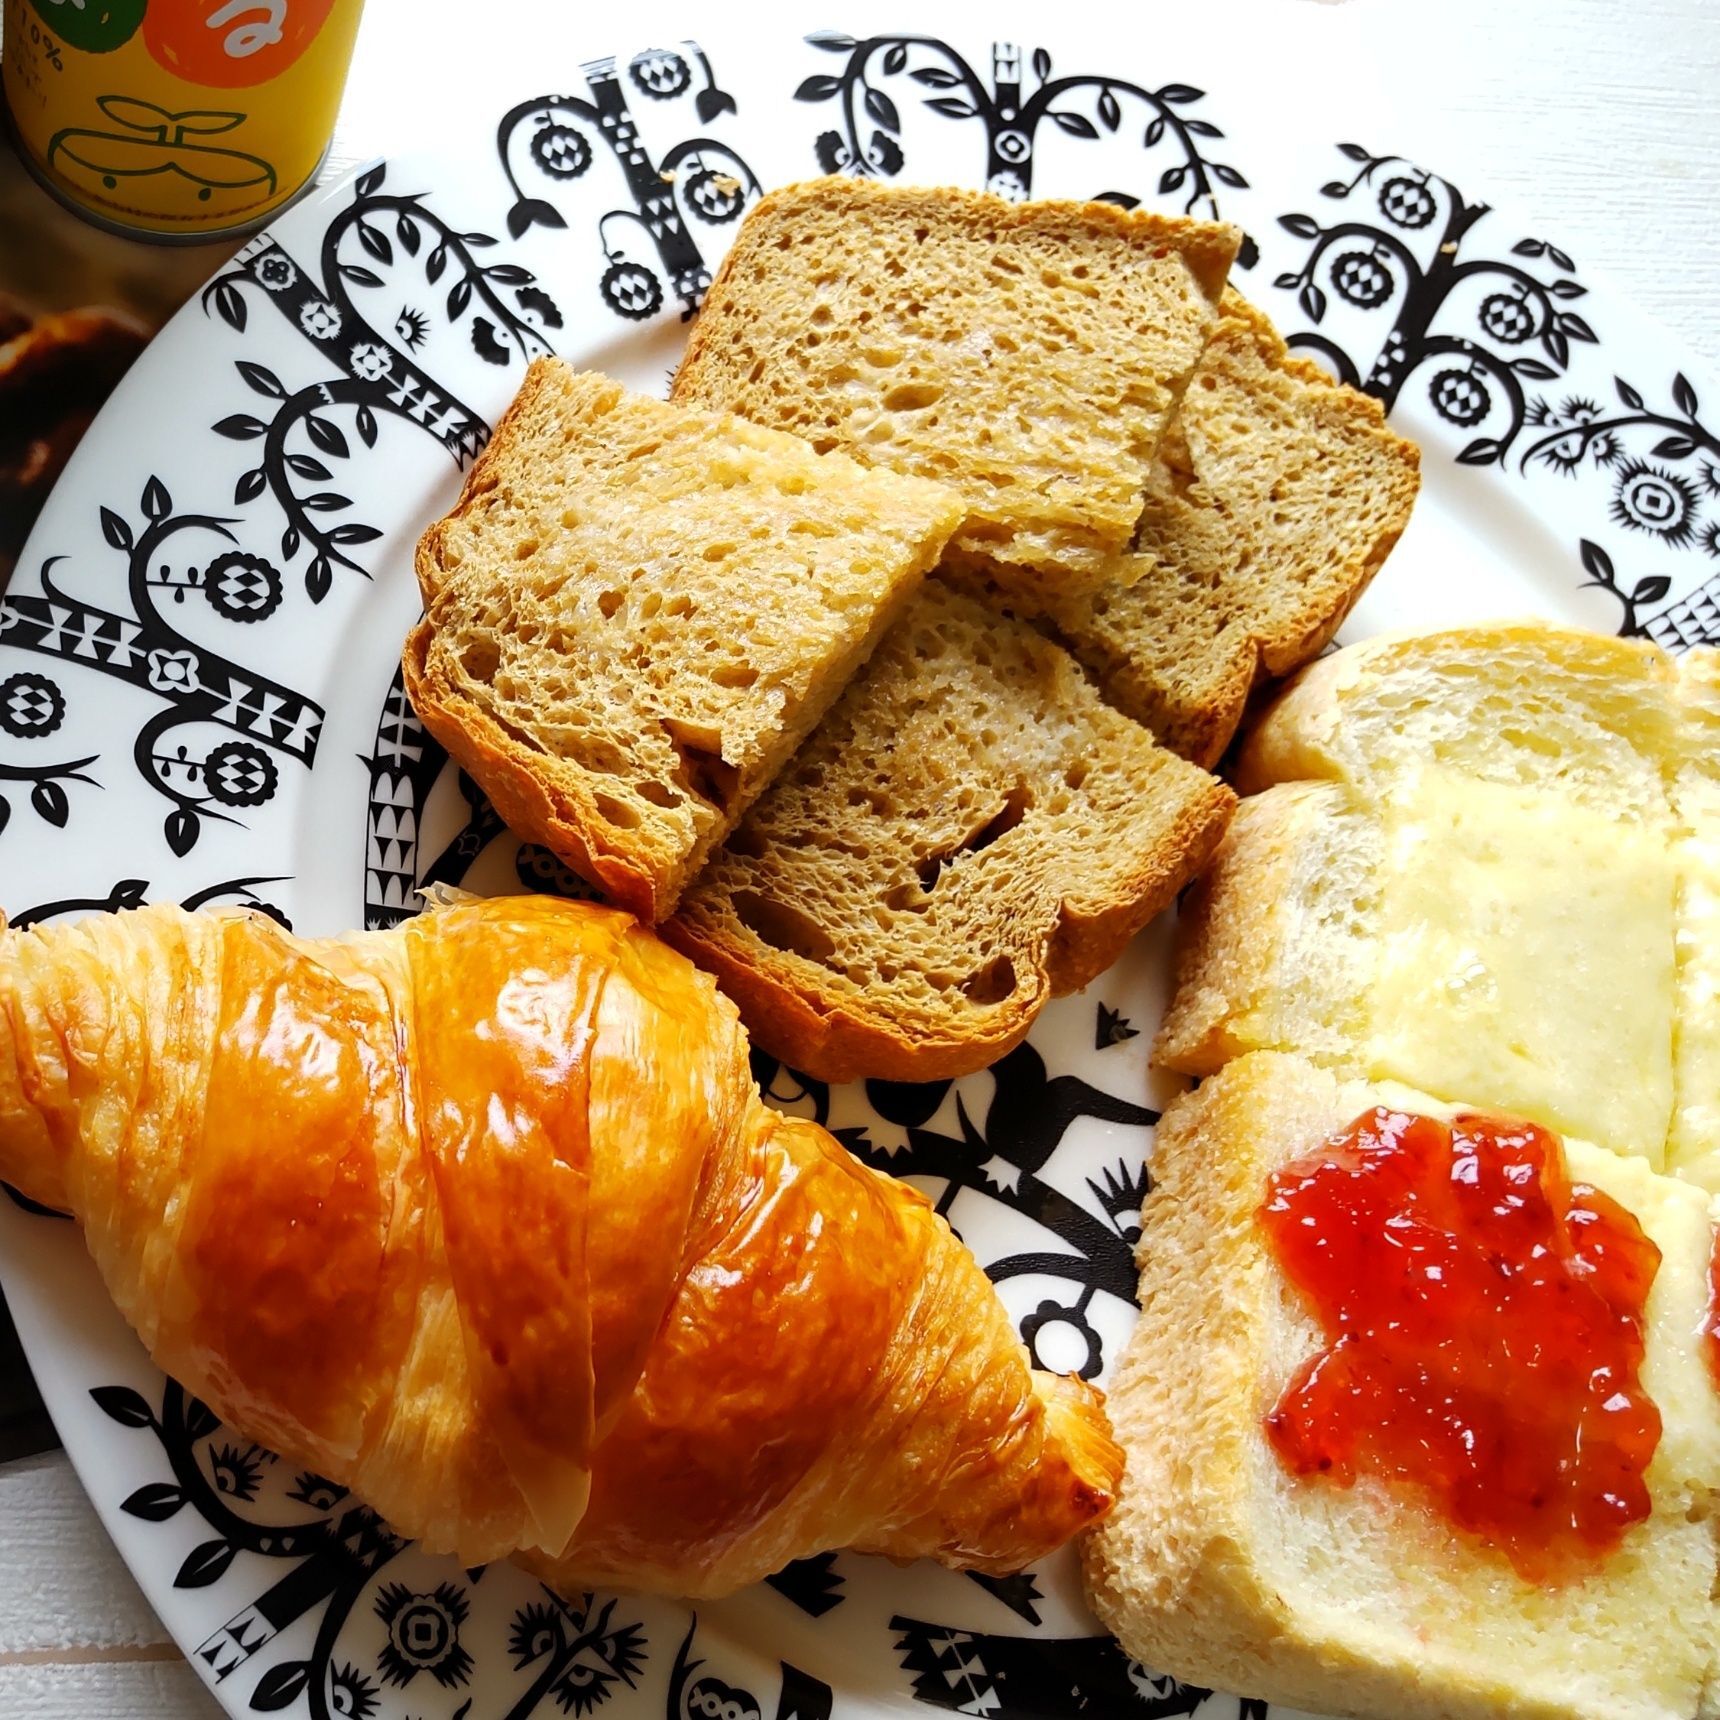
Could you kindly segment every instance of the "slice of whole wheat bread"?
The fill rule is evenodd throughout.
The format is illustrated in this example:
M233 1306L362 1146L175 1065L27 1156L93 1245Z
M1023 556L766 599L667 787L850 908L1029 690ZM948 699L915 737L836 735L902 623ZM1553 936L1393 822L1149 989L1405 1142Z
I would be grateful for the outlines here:
M969 511L949 554L1063 590L1099 583L1133 536L1154 451L1211 330L1220 292L1240 237L1236 229L1092 203L1045 201L1016 205L980 193L881 186L871 180L838 177L789 186L765 196L749 213L707 297L673 388L676 401L729 409L865 461L945 482L958 489Z
M717 976L761 1047L820 1079L934 1080L981 1068L1017 1044L1050 997L1089 983L1200 867L1218 842L1235 800L1226 786L1159 747L1144 729L1104 705L1076 663L1033 631L933 581L921 589L855 682L689 890L663 934Z
M1264 678L1286 674L1319 654L1370 582L1406 526L1419 486L1419 450L1385 428L1379 403L1291 355L1265 316L1228 288L1220 321L1153 464L1135 544L1113 585L1087 593L1025 592L1017 581L996 598L1039 621L1095 675L1107 697L1181 755L1206 766L1216 762L1233 737L1252 688Z
M922 480L875 471L730 416L667 405L552 359L536 361L451 514L423 534L416 563L428 613L407 639L403 662L407 690L426 727L479 783L515 832L542 843L621 905L656 921L861 665L936 557L963 510L954 493Z

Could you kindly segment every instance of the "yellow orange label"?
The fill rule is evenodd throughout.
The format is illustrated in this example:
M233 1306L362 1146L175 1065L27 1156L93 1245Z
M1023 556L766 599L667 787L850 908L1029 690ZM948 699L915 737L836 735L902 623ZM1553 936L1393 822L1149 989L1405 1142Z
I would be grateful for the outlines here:
M118 223L151 232L196 235L253 223L291 198L315 172L333 128L363 0L5 0L4 92L19 141L37 168L67 199Z

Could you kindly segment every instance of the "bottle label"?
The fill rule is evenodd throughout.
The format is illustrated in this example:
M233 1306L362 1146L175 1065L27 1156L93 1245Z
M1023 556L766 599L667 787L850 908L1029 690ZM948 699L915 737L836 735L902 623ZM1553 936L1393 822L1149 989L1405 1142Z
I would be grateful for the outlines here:
M17 135L36 170L64 199L115 223L142 231L196 236L256 223L295 195L316 171L332 131L363 0L5 0L4 93Z

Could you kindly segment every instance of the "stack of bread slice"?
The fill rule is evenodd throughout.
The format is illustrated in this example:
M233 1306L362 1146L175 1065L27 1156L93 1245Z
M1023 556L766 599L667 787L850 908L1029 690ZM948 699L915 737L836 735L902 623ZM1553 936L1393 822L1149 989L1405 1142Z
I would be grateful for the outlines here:
M406 643L404 683L424 724L481 785L516 832L543 843L620 904L653 921L667 913L700 864L799 744L887 630L963 516L959 501L944 487L819 456L802 441L725 414L680 411L553 360L537 361L450 513L421 539L416 565L427 614Z
M1720 1499L1720 1393L1705 1356L1720 1114L1720 765L1720 658L1536 624L1494 624L1361 643L1313 665L1271 708L1240 749L1236 780L1247 795L1209 872L1189 895L1174 993L1155 1050L1162 1064L1206 1079L1161 1124L1141 1236L1142 1317L1110 1396L1130 1466L1122 1505L1087 1553L1094 1604L1130 1651L1186 1678L1297 1705L1379 1715L1689 1716L1717 1702L1716 1504ZM1653 1512L1592 1568L1569 1580L1538 1584L1400 1488L1364 1478L1347 1488L1289 1474L1269 1446L1263 1419L1320 1339L1256 1220L1269 1176L1377 1105L1440 1118L1458 1109L1519 1116L1561 1133L1570 1177L1613 1195L1662 1251L1648 1303L1642 1380L1663 1421L1647 1479Z
M666 936L718 978L760 1044L827 1079L922 1079L982 1067L1019 1042L1049 997L1086 986L1207 859L1235 803L1229 788L1156 744L1147 730L1106 706L1069 657L1035 633L932 580L822 725L688 892Z
M1255 686L1307 663L1327 645L1404 531L1419 487L1417 447L1385 429L1380 404L1291 354L1263 314L1227 288L1217 325L1148 474L1145 510L1112 578L1096 590L1026 589L987 578L979 591L1039 624L1078 657L1113 704L1153 730L1164 744L1198 764L1213 766L1228 747Z
M1206 861L1235 801L1205 770L1227 743L1250 685L1317 652L1396 540L1415 494L1415 451L1381 428L1377 406L1291 360L1259 314L1223 291L1236 230L1099 204L1035 203L832 178L770 194L751 210L710 293L666 407L547 362L536 367L450 518L426 535L418 563L428 614L406 649L406 684L423 718L510 821L722 976L761 1046L814 1075L934 1079L983 1066L1017 1043L1049 996L1087 983Z

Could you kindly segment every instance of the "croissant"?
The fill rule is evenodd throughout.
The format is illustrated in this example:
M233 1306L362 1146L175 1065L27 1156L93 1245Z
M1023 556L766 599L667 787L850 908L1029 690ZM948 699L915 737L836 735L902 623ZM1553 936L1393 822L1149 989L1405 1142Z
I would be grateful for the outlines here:
M920 1193L861 1165L817 1125L773 1113L757 1097L736 1012L705 977L625 915L583 904L529 897L443 905L393 931L302 941L259 915L156 907L0 935L0 1176L31 1198L75 1215L112 1295L155 1359L245 1435L350 1488L404 1533L473 1565L514 1554L552 1584L717 1596L820 1550L845 1547L1005 1574L1046 1554L1110 1507L1122 1464L1094 1390L1036 1370L982 1270Z

